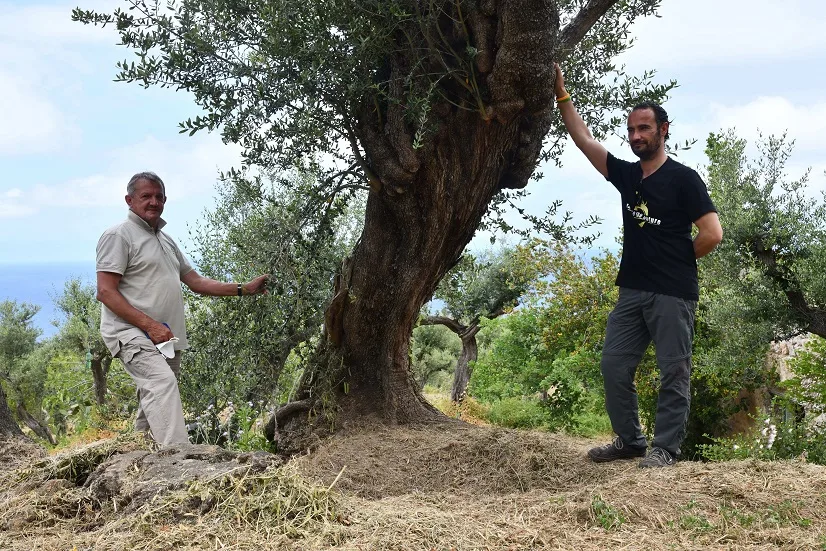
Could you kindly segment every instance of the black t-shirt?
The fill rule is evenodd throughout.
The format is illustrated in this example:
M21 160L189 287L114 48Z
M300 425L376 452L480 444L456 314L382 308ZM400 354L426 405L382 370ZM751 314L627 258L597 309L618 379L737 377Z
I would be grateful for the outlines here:
M618 286L668 295L696 301L699 297L697 267L691 234L692 223L708 212L716 211L703 181L695 171L670 158L655 172L643 180L640 162L630 163L616 158L609 153L607 159L608 179L620 192L622 200L624 237L621 263L616 282Z

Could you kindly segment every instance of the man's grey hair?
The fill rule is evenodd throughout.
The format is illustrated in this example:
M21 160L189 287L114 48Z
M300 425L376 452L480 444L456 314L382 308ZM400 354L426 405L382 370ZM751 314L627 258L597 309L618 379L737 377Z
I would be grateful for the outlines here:
M153 172L149 171L139 172L131 177L127 185L127 194L133 197L138 183L141 180L147 180L160 186L165 198L165 185L161 178Z

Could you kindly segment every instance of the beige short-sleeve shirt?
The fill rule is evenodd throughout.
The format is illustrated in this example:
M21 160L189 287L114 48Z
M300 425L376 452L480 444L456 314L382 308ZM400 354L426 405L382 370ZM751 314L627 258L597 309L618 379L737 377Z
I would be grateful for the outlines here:
M194 269L170 236L160 230L166 223L161 218L157 231L130 210L125 221L105 231L97 244L96 271L122 274L118 290L131 305L161 323L166 323L178 341L175 345L176 351L188 348L185 325L181 277ZM101 333L105 344L113 355L117 355L122 344L145 334L142 330L120 318L103 304L101 316Z

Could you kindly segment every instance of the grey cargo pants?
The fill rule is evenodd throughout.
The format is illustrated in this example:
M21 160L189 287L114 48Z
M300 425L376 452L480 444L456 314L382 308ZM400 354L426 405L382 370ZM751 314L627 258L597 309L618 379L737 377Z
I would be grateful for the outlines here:
M634 381L637 367L650 341L654 342L661 384L655 421L653 446L663 448L675 456L679 454L681 444L685 436L690 404L690 380L692 347L696 301L621 287L618 301L608 320L601 364L606 397L606 408L614 431L626 445L644 448L647 442L640 425L636 387Z
M167 359L148 338L139 337L122 344L117 356L123 364L125 369L137 386L138 408L135 426L136 431L151 430L152 439L163 445L189 443L182 409L182 405L177 380L179 374L181 359L181 351L176 352L175 358Z

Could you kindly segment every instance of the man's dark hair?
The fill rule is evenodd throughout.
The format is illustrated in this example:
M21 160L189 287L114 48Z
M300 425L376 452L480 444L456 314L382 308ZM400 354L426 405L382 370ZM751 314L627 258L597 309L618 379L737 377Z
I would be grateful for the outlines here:
M647 100L637 104L633 107L632 112L637 110L650 109L653 111L657 125L658 131L663 123L671 123L665 110L659 103ZM666 142L669 137L669 132L666 132L664 139Z

